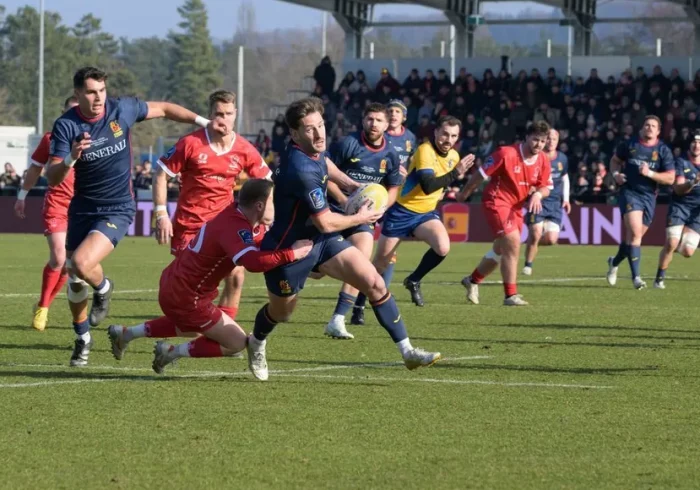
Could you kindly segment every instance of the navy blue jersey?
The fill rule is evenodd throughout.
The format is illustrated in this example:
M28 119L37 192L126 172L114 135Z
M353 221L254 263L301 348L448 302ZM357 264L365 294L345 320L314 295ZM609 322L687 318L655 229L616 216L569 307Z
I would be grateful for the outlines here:
M74 140L84 132L89 133L92 143L89 149L85 151L75 165L75 195L73 201L78 208L87 210L101 205L116 204L133 201L132 183L132 159L130 143L130 130L135 123L144 120L148 112L148 105L137 98L128 97L124 98L107 98L102 116L94 119L86 119L75 106L56 120L52 132L50 155L62 159L70 153Z
M550 190L550 195L544 200L556 202L561 202L563 198L563 179L568 173L568 157L563 153L557 150L555 158L551 159L551 176L553 184L553 189Z
M416 148L416 137L411 131L404 127L402 127L402 133L397 135L393 135L388 132L384 134L388 141L388 145L398 154L401 166L408 169L408 163Z
M681 196L674 193L672 196L672 201L673 205L677 205L691 209L700 207L700 186L696 186L691 189L689 193ZM675 162L676 176L677 177L685 176L686 182L693 181L700 172L700 165L697 166L685 158L677 158Z
M399 156L389 144L385 137L381 148L373 148L366 142L365 135L361 132L348 136L343 140L337 153L331 158L339 169L355 181L362 183L378 183L388 188L400 186L403 182L403 178L400 173L400 167ZM331 196L331 203L336 211L340 208Z
M617 148L615 154L619 159L625 162L622 170L627 180L623 187L631 191L644 194L655 194L658 188L658 184L650 178L645 177L640 174L639 170L641 163L646 163L650 170L657 172L665 172L675 169L674 158L671 151L662 141L658 141L656 145L646 146L636 137L626 142L621 143Z
M316 159L306 154L296 144L290 143L282 154L280 164L274 175L274 186L273 200L275 208L275 220L266 236L266 242L272 238L276 244L276 248L288 248L296 241L302 239L315 239L322 234L315 226L311 220L311 216L320 214L329 211L326 192L328 176L325 151Z

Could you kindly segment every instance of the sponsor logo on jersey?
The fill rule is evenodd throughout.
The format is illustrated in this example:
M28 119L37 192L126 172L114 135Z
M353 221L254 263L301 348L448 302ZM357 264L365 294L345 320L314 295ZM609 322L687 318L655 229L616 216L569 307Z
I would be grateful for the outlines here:
M291 294L292 290L291 286L287 280L281 280L279 283L279 287L282 294Z
M317 188L309 192L309 197L311 201L312 206L316 209L322 209L325 205L325 197L323 189Z
M382 173L386 173L387 169L387 163L386 159L382 159L380 163L379 172Z
M375 169L373 167L367 166L362 166L361 169L362 170L366 173L368 174L372 174L375 173Z
M172 146L167 152L164 156L165 159L172 157L176 150L175 146Z
M359 158L351 158L350 161L352 163L356 163L361 161L361 159Z
M119 153L127 148L127 140L123 139L114 145L102 148L98 150L88 153L83 153L80 159L83 161L91 162L97 160L98 158L107 157Z
M111 121L110 124L109 124L115 138L123 135L123 131L117 121Z
M199 164L204 164L206 163L208 158L208 154L204 153L200 153L198 157L197 162Z
M244 229L238 231L238 234L242 241L246 244L253 244L254 242L253 234L248 230Z
M231 154L230 159L229 169L235 171L240 169L241 167L240 161L238 156L236 155L232 155Z
M491 156L490 155L482 165L482 170L487 170L495 164L494 158Z
M323 176L322 181L321 183L324 184L326 183L328 179L328 175L327 174Z

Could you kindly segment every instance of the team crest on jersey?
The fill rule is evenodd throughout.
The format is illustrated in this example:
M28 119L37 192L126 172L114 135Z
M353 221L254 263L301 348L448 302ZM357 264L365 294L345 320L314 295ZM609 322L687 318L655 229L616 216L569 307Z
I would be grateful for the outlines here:
M117 121L111 121L110 124L109 124L115 138L123 135L123 131Z
M166 152L165 157L165 159L169 159L174 154L176 150L175 146L173 146Z
M292 290L291 286L287 280L281 280L279 283L279 287L282 294L291 294Z
M406 140L405 145L405 150L410 153L412 150L412 145L410 140Z
M243 229L238 231L238 234L242 241L246 244L253 244L254 242L253 234L248 230Z
M653 151L651 159L652 161L656 161L658 158L658 151Z
M455 164L455 161L453 159L449 159L447 163L449 169L452 169Z
M563 171L563 164L562 162L558 162L558 171L561 172Z
M240 161L237 155L233 155L230 157L230 161L229 168L232 170L236 170L240 168L241 168Z
M204 164L207 162L208 156L206 153L200 153L198 157L198 163L200 164Z
M626 210L628 211L632 211L632 206L631 204L627 204L626 206Z
M387 167L387 163L386 159L382 159L380 163L379 173L386 173Z
M325 196L322 188L317 188L309 192L309 197L311 201L312 206L316 209L322 209L325 205Z
M492 156L489 156L486 160L482 165L482 169L485 170L486 170L493 166L495 162Z

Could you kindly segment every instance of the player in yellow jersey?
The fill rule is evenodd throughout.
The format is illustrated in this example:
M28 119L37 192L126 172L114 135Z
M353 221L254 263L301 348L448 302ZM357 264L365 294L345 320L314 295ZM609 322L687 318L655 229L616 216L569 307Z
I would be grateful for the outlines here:
M453 147L459 138L461 130L461 121L453 116L443 116L438 121L433 140L420 145L410 161L407 175L396 202L385 214L374 263L380 273L388 266L402 239L408 237L414 237L428 244L430 248L425 254L415 271L404 280L403 285L410 291L412 302L418 306L424 306L420 283L423 277L442 262L450 251L450 241L446 230L436 211L437 206L442 197L444 188L463 176L474 163L475 157L470 154L460 160L459 155Z

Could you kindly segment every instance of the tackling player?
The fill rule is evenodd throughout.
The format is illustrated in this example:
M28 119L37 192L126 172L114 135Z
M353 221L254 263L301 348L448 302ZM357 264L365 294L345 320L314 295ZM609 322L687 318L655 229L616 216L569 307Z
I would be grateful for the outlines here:
M286 249L262 252L257 248L265 233L265 229L274 221L274 207L272 197L273 184L268 180L250 179L241 187L237 203L231 203L210 221L202 225L194 238L176 257L160 276L159 303L164 316L130 328L112 324L108 330L113 355L117 360L121 360L130 341L140 337L165 338L180 336L201 335L190 342L174 346L162 341L156 343L152 367L159 375L168 364L181 357L218 357L234 355L245 348L247 335L224 309L213 304L218 294L218 285L236 267L243 267L251 272L260 272L304 258L312 250L311 240L299 240Z
M687 158L677 158L675 162L675 181L673 187L674 192L668 212L667 225L667 242L660 252L659 261L654 287L660 289L665 289L665 273L672 260L674 251L678 251L683 256L688 258L693 255L700 241L700 130L696 130L695 134L691 142Z
M338 154L330 156L340 171L358 183L376 183L384 185L388 190L388 208L396 201L399 188L403 180L400 171L399 156L389 144L385 135L388 124L388 110L383 104L371 103L365 108L363 118L363 130L359 133L347 136L342 142ZM341 339L352 339L353 335L346 330L345 316L357 299L358 290L347 284L343 284L335 310L325 329L325 336ZM363 224L341 231L341 235L362 252L367 258L371 258L374 242L374 225ZM332 182L328 184L330 210L345 215L344 207L348 197Z
M607 282L612 286L616 284L619 264L627 257L631 270L634 287L639 290L646 287L646 283L641 279L640 268L642 239L653 219L658 185L672 185L675 178L675 167L672 152L659 138L661 124L657 116L647 116L639 136L619 145L611 160L611 168L615 181L620 187L618 202L624 218L624 236L621 242L616 256L608 258Z
M562 208L568 215L571 211L571 206L569 201L570 189L570 182L568 172L568 157L563 153L556 150L559 140L559 132L551 128L544 151L551 163L551 173L553 188L548 197L542 200L542 211L538 214L527 213L526 219L529 229L529 233L525 255L525 265L522 272L528 276L532 274L532 265L538 252L538 245L555 245L558 241L562 218Z
M266 357L266 339L278 323L289 321L296 305L297 295L312 271L317 271L351 285L367 295L379 322L388 332L401 354L407 368L412 369L433 364L440 358L440 353L430 353L411 346L402 317L392 296L378 272L362 252L348 243L338 232L356 226L373 223L382 216L382 212L370 211L366 203L354 216L330 212L326 196L327 180L332 180L347 190L358 185L336 168L326 155L326 139L322 102L316 98L305 98L291 104L287 109L286 118L293 141L288 147L275 174L274 202L277 212L276 219L260 246L264 250L276 250L285 248L298 239L313 239L314 246L310 254L303 260L265 272L269 301L257 314L254 329L247 346L249 367L257 379L266 380L268 376Z
M153 187L153 196L156 214L156 238L159 244L171 243L171 253L176 256L184 249L203 224L213 218L233 201L233 189L240 172L246 172L250 178L271 178L271 172L253 145L233 131L237 113L235 93L219 90L209 96L210 117L225 132L211 131L207 128L201 128L181 138L158 162L158 171ZM233 320L237 316L244 276L244 268L238 267L226 278L219 305ZM182 181L173 225L170 220L167 209L167 186L169 178L174 177L179 173Z
M442 196L443 189L455 180L460 179L473 164L475 156L470 154L460 160L457 151L453 147L458 140L461 129L461 121L451 116L443 116L439 120L434 133L434 141L421 144L411 159L406 180L401 189L397 201L387 212L384 218L374 263L379 271L386 270L402 239L412 236L428 244L430 248L424 255L416 270L404 280L403 285L410 292L413 303L418 306L424 305L420 282L424 276L440 264L450 251L450 240L446 230L439 216L435 210Z
M43 269L40 299L34 308L32 327L39 331L43 331L47 324L49 307L68 279L68 274L65 266L66 258L65 244L68 221L68 206L73 195L73 173L69 172L64 181L56 186L49 186L44 197L42 212L44 227L44 234L47 239L50 255L48 262ZM15 205L15 213L20 219L25 219L25 199L29 191L36 183L49 159L51 132L46 132L31 157L31 165L24 180ZM76 97L71 95L64 103L63 113L78 104Z
M183 123L207 125L209 121L178 105L165 102L146 102L129 97L115 99L107 97L106 73L94 67L85 67L74 73L73 84L78 105L64 113L53 125L50 153L51 157L47 175L50 185L59 185L75 167L75 192L68 211L69 216L66 243L67 266L70 273L68 295L76 338L70 366L86 366L91 345L90 326L97 326L108 314L114 284L104 275L101 264L126 234L135 214L135 206L131 180L132 157L129 142L131 128L136 122L161 117ZM93 300L88 322L87 310L88 284L93 290Z
M517 269L523 223L522 208L529 199L528 212L539 215L542 211L542 200L547 198L553 186L551 176L551 168L549 160L543 150L550 136L550 127L546 122L538 121L533 123L528 127L524 143L501 147L492 154L472 177L456 198L462 202L487 179L489 181L484 190L482 200L482 206L488 222L496 238L493 243L493 247L482 259L480 263L470 276L463 278L462 285L467 289L467 299L474 304L479 304L478 285L500 265L505 294L504 306L523 306L528 304L517 292ZM536 188L530 196L530 187Z
M397 99L390 100L387 106L389 110L389 125L385 137L389 148L393 148L399 157L402 174L406 175L409 161L415 150L416 144L416 139L414 134L403 125L405 123L407 115L407 109L403 102ZM366 295L359 293L353 309L353 313L351 319L351 324L356 325L364 325L364 310L366 303ZM389 264L381 274L388 288L391 283L394 268L396 261L396 254L395 252Z

